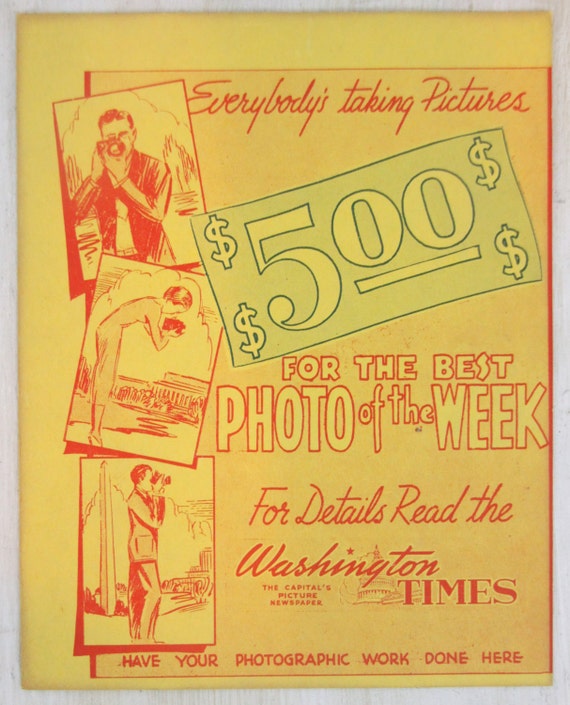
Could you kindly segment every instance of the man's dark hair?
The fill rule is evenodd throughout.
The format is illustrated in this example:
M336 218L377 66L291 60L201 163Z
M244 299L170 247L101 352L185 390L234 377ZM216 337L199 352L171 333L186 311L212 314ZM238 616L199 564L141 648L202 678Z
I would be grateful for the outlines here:
M120 111L116 109L108 109L104 114L99 117L98 124L99 130L101 130L102 126L110 123L117 120L127 119L130 129L134 129L134 122L132 116L126 111Z
M193 300L190 292L185 287L179 286L172 286L166 290L163 296L164 299L176 305L183 305L188 310L192 305Z
M132 482L136 485L145 475L147 471L152 471L152 467L147 464L139 464L134 467L131 472L130 475Z

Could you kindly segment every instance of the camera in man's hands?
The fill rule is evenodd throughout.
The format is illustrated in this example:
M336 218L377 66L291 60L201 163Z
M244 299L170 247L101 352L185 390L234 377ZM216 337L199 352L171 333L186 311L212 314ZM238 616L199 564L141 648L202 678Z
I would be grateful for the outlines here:
M184 331L186 327L185 323L179 319L175 318L168 317L164 319L162 327L164 331L168 331L176 336L180 336Z
M163 487L171 484L171 476L167 475L154 471L151 477L151 483L155 488L155 489Z
M112 157L119 157L123 155L126 150L126 146L120 139L114 138L108 138L108 139L99 141L97 144L97 147L100 154L106 154Z

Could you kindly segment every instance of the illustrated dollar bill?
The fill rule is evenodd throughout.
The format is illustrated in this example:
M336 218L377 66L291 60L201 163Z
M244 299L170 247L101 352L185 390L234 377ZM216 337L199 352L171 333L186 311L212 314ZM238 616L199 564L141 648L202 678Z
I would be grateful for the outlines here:
M400 317L464 298L541 279L541 263L531 222L513 169L502 129L494 129L443 140L307 186L191 218L196 242L223 318L234 366L242 366L306 348Z

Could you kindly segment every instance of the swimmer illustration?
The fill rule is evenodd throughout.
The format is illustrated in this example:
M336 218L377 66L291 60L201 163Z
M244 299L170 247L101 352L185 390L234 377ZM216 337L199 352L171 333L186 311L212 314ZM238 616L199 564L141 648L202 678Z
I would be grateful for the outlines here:
M105 409L116 381L123 333L126 327L138 324L143 325L155 348L159 351L165 348L170 339L182 336L186 326L177 316L189 310L192 305L192 295L184 286L170 286L164 293L163 298L145 297L125 302L109 314L96 328L96 356L91 389L91 426L88 436L89 444L102 446L102 426Z

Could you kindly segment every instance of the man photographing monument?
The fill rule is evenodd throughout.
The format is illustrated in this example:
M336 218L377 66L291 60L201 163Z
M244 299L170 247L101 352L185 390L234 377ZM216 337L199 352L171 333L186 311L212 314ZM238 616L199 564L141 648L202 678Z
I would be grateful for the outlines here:
M131 478L134 488L127 501L130 525L130 531L128 544L129 560L129 577L128 592L129 624L131 640L136 642L151 643L155 642L154 634L161 596L161 586L158 568L158 531L164 520L165 512L164 488L170 481L170 477L154 472L151 466L146 464L140 464L135 466L131 472Z
M168 208L172 186L171 174L165 163L135 149L137 133L132 116L128 112L111 109L100 116L98 123L101 139L97 142L92 156L91 173L83 182L72 200L76 225L86 218L96 216L101 236L103 252L139 261L169 265L174 263L174 257L162 224Z

